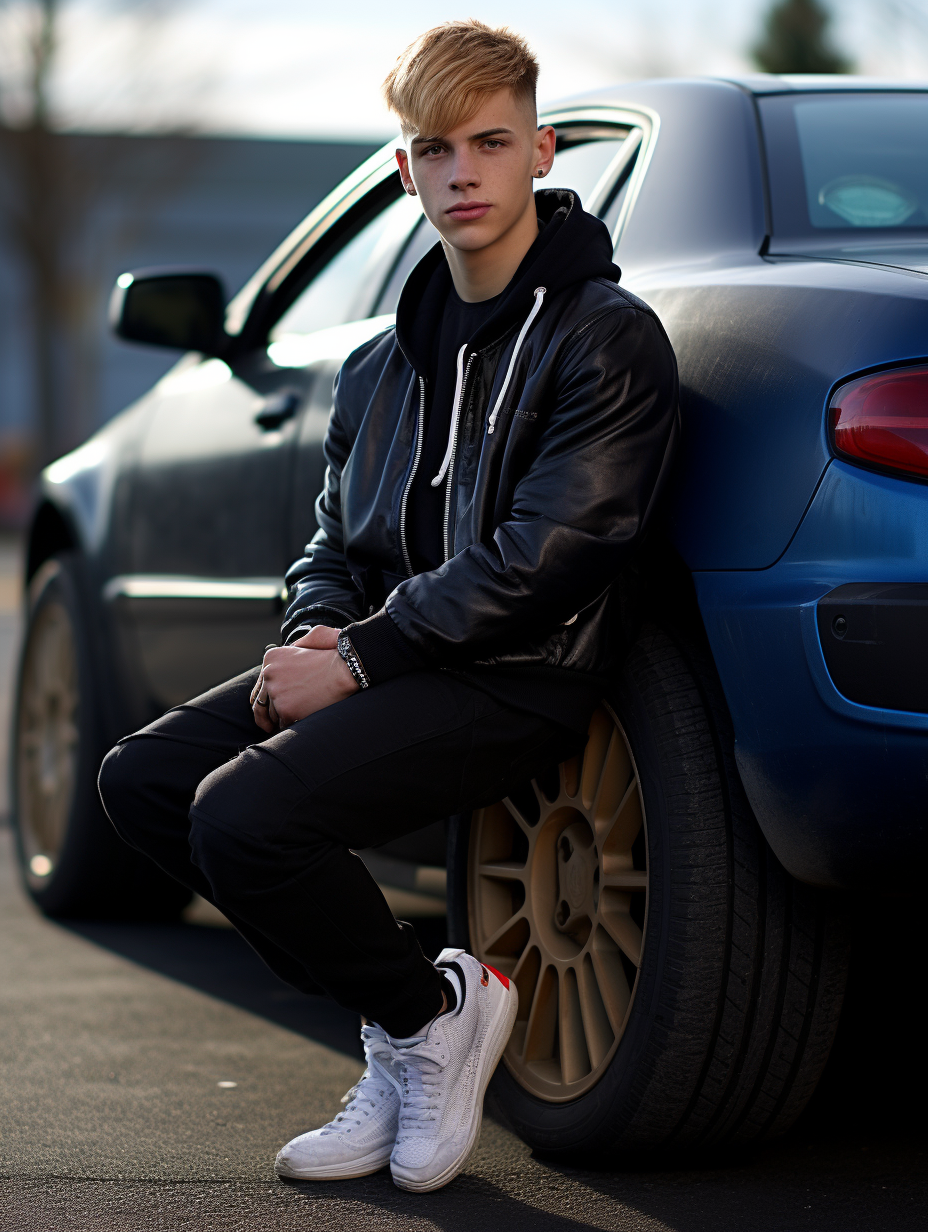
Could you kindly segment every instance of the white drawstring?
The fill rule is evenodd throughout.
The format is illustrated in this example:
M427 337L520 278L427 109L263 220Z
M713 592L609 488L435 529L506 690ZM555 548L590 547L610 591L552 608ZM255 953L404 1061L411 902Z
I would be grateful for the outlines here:
M495 405L489 418L487 431L490 435L494 432L496 421L509 385L521 346L531 325L541 308L546 291L546 287L539 287L534 291L535 303L518 336L505 378Z
M431 482L431 486L436 487L440 485L444 478L450 464L453 454L460 408L464 369L463 362L468 343L465 343L458 352L456 382L451 423L447 448L439 472Z
M464 373L464 358L468 345L466 342L459 350L457 357L456 383L452 416L447 447L439 472L431 481L431 486L438 487L444 479L454 454L457 427L460 414ZM509 385L520 350L529 329L541 309L546 291L546 287L539 287L534 292L535 302L518 336L502 387L488 422L488 435L494 432L496 421Z

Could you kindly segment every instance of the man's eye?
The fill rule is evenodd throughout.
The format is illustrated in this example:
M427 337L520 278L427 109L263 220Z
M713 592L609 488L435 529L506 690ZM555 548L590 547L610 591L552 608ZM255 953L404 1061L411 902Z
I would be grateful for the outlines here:
M437 154L442 152L442 146L435 146L427 147L424 151L425 155Z
M491 140L487 140L485 144L487 148L499 148L502 146L502 142L494 139L489 139Z

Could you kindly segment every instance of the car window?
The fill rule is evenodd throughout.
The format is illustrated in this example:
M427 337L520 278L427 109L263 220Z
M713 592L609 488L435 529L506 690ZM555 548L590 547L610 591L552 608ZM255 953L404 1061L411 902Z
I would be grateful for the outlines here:
M837 232L856 236L868 232L907 234L928 227L928 94L835 94L787 96L759 100L770 171L774 234L778 237L809 237Z
M272 342L284 336L302 335L367 317L372 312L378 292L404 241L421 216L421 210L415 200L404 194L384 209L333 256L279 319L269 336Z
M401 291L409 273L435 243L439 241L438 232L423 215L419 223L402 252L379 298L376 309L377 313L395 313Z
M582 203L602 202L606 175L617 155L626 145L629 139L628 130L601 128L593 135L585 135L584 130L571 129L559 146L546 186L568 188L577 193ZM376 310L378 314L394 313L404 284L409 273L440 237L433 226L423 217L401 253L377 303ZM612 223L606 218L611 230L619 214L631 164L623 168L617 191L613 190L604 197ZM633 130L636 143L639 130Z
M567 188L577 193L584 207L588 208L600 194L595 191L616 155L625 144L627 136L623 133L617 137L585 140L562 148L559 142L553 165L546 182L546 187Z

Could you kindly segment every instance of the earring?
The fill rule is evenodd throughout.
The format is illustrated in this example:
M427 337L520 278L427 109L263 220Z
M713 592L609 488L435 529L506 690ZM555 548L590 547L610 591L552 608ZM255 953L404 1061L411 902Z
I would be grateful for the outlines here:
M413 186L409 186L406 190L411 197L416 195L416 191Z
M536 178L542 178L545 173L542 168L538 168L536 172Z

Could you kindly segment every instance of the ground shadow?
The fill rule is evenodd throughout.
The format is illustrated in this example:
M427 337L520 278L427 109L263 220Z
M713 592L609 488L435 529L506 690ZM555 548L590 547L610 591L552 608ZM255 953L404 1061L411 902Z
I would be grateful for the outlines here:
M478 1175L464 1174L447 1190L417 1198L416 1210L440 1229L506 1227L513 1232L569 1232L598 1223L606 1203L609 1219L643 1229L671 1228L678 1232L853 1232L891 1226L895 1232L921 1232L928 1224L928 1139L924 1126L928 1096L920 1010L925 928L917 902L873 900L854 922L854 950L845 1011L827 1070L804 1116L787 1137L745 1153L695 1160L572 1162L535 1159L532 1170L514 1156L505 1169L510 1179L504 1190ZM354 1058L359 1056L357 1018L322 998L301 996L279 981L233 930L190 925L71 924L67 926L83 937L141 965L258 1015ZM383 1173L341 1186L293 1184L291 1191L299 1201L351 1200L384 1215L409 1215L408 1200ZM433 957L444 943L444 920L421 920L415 924L426 954ZM537 1206L538 1166L556 1175L540 1188L563 1196L564 1211L548 1213Z
M91 942L158 973L255 1014L354 1058L361 1057L357 1015L334 1004L325 997L307 996L289 987L274 975L235 930L184 923L168 924L141 924L105 922L59 921L60 925ZM412 921L425 953L434 958L445 944L445 921L443 917Z

